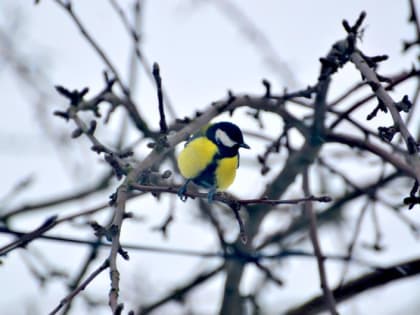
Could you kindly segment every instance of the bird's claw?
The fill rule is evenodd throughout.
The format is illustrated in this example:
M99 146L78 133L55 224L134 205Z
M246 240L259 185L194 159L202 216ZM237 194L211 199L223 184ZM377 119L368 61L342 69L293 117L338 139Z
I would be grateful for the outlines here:
M214 187L210 189L207 196L208 202L208 203L212 203L214 201L214 197L216 193L217 193L216 188L215 189Z
M187 187L187 186L189 182L188 180L183 186L181 186L177 193L177 194L179 197L181 201L185 202L187 200L188 196L186 195Z

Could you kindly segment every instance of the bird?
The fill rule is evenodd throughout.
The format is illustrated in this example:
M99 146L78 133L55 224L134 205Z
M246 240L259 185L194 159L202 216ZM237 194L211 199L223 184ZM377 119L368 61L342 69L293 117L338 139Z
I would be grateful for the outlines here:
M181 174L186 180L184 184L178 191L178 195L183 202L188 198L185 195L188 185L191 181L200 186L209 189L208 196L209 203L213 202L214 194L218 191L225 191L233 182L236 175L236 171L239 166L239 148L250 149L250 146L244 142L242 131L238 126L230 122L223 121L207 125L197 133L190 136L183 149L179 154L177 158L177 162L178 168Z

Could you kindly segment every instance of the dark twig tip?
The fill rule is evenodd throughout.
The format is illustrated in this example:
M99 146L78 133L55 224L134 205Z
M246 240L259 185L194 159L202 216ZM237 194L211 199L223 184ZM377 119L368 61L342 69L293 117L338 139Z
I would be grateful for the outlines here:
M80 137L83 133L83 130L81 128L77 128L72 132L71 136L72 138L76 138Z
M93 135L96 129L97 123L95 120L91 120L89 124L89 128L87 132L89 135Z
M355 24L352 28L353 32L356 33L357 33L367 15L365 11L362 11L359 16L358 19Z
M118 304L114 312L113 311L113 315L122 315L122 312L124 308L124 304L123 303L119 303L121 304Z
M80 97L82 98L89 92L89 88L88 87L84 87L86 88L83 88L81 92L79 92Z
M266 165L262 165L264 166L261 168L261 175L265 175L272 169Z
M381 82L392 83L392 79L388 77L381 75L377 74L378 80Z
M403 201L405 205L408 205L410 210L417 204L420 204L420 197L405 197Z
M55 88L57 92L65 97L70 97L71 93L70 91L62 86L58 85L56 85Z
M378 129L379 137L384 141L390 143L392 140L395 134L400 131L399 130L398 127L394 126L389 126L391 127L378 127Z
M72 11L72 5L70 1L66 1L68 2L64 3L64 7L70 12Z
M373 92L375 92L379 89L381 85L378 83L374 81L369 81L367 82L368 84L371 88Z
M82 101L84 96L89 92L89 88L87 87L83 88L80 92L77 90L70 91L62 86L58 85L55 88L59 94L60 94L66 98L70 101L70 105L73 106L77 107L81 101Z
M416 197L415 196L419 189L419 183L416 179L415 181L412 188L410 192L410 196L412 197Z
M155 78L156 81L156 78L160 78L160 70L159 65L156 61L155 63L154 61L152 69L152 73Z
M54 111L53 114L54 115L64 119L67 121L71 118L70 117L68 113L67 112L59 111Z
M233 90L228 90L228 99L227 104L230 104L235 101L236 97L235 97L233 92L231 91Z
M89 224L94 231L94 235L100 238L106 235L107 233L106 229L101 225L95 221L91 221Z
M195 118L199 118L198 117L202 116L203 112L197 110L195 113Z
M362 11L359 16L357 20L353 26L350 26L349 22L347 20L343 20L342 24L347 33L351 34L355 34L354 35L358 33L361 26L366 16L366 12L364 11Z
M185 117L181 119L180 118L176 118L175 121L178 124L187 124L191 122L191 119L189 117ZM214 104L211 105L214 106Z
M53 215L49 217L48 217L41 226L40 228L49 226L55 222L57 220L58 216L57 215Z
M117 197L116 193L112 193L109 197L109 206L114 206L116 202Z
M388 110L384 103L380 100L377 106L373 109L371 113L367 115L367 120L370 120L377 116L377 114L379 111L380 110L386 113L388 112Z
M106 85L105 90L107 92L112 92L112 88L115 82L116 82L116 78L110 78L108 72L106 71L103 72L105 84Z
M160 73L160 68L158 63L154 61L152 72L156 84L158 100L158 104L160 119L159 123L160 129L160 133L165 135L168 131L164 109L163 99L162 82L161 76Z
M350 33L352 30L347 20L344 20L343 19L342 24L344 28L347 33Z
M317 198L317 201L322 202L327 202L325 203L330 202L333 200L330 196L325 195L327 196L322 196Z
M401 111L408 113L406 112L409 112L412 107L412 104L408 97L408 95L404 95L404 96L401 101L396 103L395 105L398 110L398 111L402 112Z
M372 62L379 63L377 62L382 62L388 59L390 57L387 55L377 55L379 56L375 56L370 58Z
M96 144L91 146L91 150L97 153L98 154L103 153L101 152L105 152L107 151L105 147L104 146L99 144Z
M120 246L118 250L118 252L125 260L129 260L129 256L127 251L126 251Z
M271 96L271 83L266 79L264 79L263 78L262 83L266 90L265 91L264 98L270 98Z
M121 158L126 158L134 155L134 152L130 150L127 151L123 152L122 152L118 154L118 157Z
M114 171L115 175L119 181L124 175L126 175L126 170L119 162L115 157L113 154L109 154L109 153L105 155L105 160L107 161Z

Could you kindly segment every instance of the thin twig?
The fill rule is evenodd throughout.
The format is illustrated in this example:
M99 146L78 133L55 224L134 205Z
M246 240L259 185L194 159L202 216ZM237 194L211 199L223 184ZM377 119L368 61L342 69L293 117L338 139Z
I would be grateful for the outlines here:
M120 85L123 90L128 91L124 84L118 71L104 51L99 45L93 38L84 26L79 18L74 11L72 6L72 2L69 0L65 2L61 0L55 0L55 2L67 12L75 23L79 29L81 33L86 40L93 48L112 72L116 78L117 81Z
M56 220L57 216L52 216L44 221L39 227L32 231L24 235L20 236L18 240L11 242L11 243L0 248L0 256L6 255L8 253L16 248L20 247L24 247L28 244L35 239L39 237L44 233L49 230L56 225Z
M204 199L200 199L199 203L200 207L200 208L205 215L208 216L211 223L215 230L219 240L219 244L224 254L228 253L227 252L228 243L225 238L225 232L223 228L219 222L215 214L213 213L212 208L208 202L204 201Z
M336 197L334 203L326 209L317 215L317 220L319 225L328 222L330 222L340 216L345 209L347 204L362 196L364 196L367 191L374 193L383 188L392 181L402 176L401 172L395 172L381 179L376 180L366 185L362 186L360 190L357 190L347 193L340 197ZM273 244L281 243L289 236L301 231L306 231L308 224L307 218L299 217L284 231L282 230L267 236L256 248L259 250Z
M369 141L366 141L350 134L340 133L336 133L328 132L325 137L326 142L331 142L345 144L353 148L357 148L371 153L392 165L397 169L403 172L409 176L416 177L416 174L412 167L400 156L391 152L389 152L383 148Z
M160 133L165 135L168 131L165 114L163 98L162 87L162 81L160 73L160 69L159 65L156 61L153 65L153 69L152 71L156 86L157 91L158 103L159 112L160 120L159 119Z
M62 307L71 302L73 298L86 288L100 273L109 267L109 263L106 259L102 265L101 265L88 276L85 281L83 281L80 285L61 300L59 305L53 310L48 314L50 315L58 314L57 313Z
M353 255L353 251L358 237L359 237L363 220L364 217L371 202L370 198L367 198L364 205L362 207L358 216L352 239L351 240L347 250L347 254L349 258ZM345 264L343 269L341 279L338 286L339 286L343 285L348 272L349 267L349 263Z
M367 103L368 101L372 100L377 96L373 93L364 97L355 103L346 110L330 124L329 129L331 130L335 128L343 121L348 117L349 117L351 113L355 111L363 105ZM410 71L405 71L392 77L391 82L385 86L385 91L389 91L393 89L397 86L405 82L409 79L418 77L420 73L420 70L414 69Z
M278 200L265 198L245 199L237 199L230 195L226 193L216 193L214 196L214 200L230 205L233 204L243 205L243 206L260 204L273 205L271 206L282 204L296 204L303 203L308 201L317 202L328 202L332 201L331 197L327 196L310 196L301 198ZM151 192L160 193L164 192L173 194L177 194L180 186L155 186L143 185L134 183L129 186L133 189L146 192ZM206 199L208 197L207 193L202 193L190 190L187 190L185 194L187 197L194 198Z
M371 86L372 90L388 109L396 126L401 133L407 147L408 152L412 154L416 153L418 150L413 137L401 117L398 110L395 105L395 103L380 82L375 72L368 64L359 51L354 51L350 57L351 60L366 79L370 86ZM417 179L420 180L420 168L417 172Z
M81 21L74 11L72 6L72 2L69 0L65 2L61 0L54 0L57 4L67 12L74 22L83 36L101 58L103 61L112 72L115 77L117 82L121 88L127 100L124 104L136 126L139 130L147 132L148 128L137 109L135 104L131 98L130 91L123 81L121 76L118 71L105 52L93 38L82 23Z
M322 289L329 309L332 315L338 315L336 308L336 303L333 295L329 287L328 282L326 271L324 265L324 261L318 237L317 228L316 216L313 210L312 202L306 202L304 205L306 216L309 218L310 236L318 264L319 275ZM309 171L307 168L303 173L303 191L306 196L310 196L309 183L308 173Z
M244 260L244 258L252 262L264 260L274 260L279 261L284 259L293 257L308 258L316 258L315 254L311 252L300 250L282 250L276 253L267 254L259 252L248 254L241 253L239 256L237 252L225 251L204 251L156 246L133 244L121 244L122 248L140 252L164 255L174 255L190 257L210 258L232 260ZM39 240L68 243L79 245L89 245L89 246L107 249L111 247L112 243L106 243L102 241L76 238L72 237L52 235L43 235L39 235L36 239ZM362 266L377 269L380 267L370 262L360 259L352 257L350 258L346 255L337 255L332 254L328 255L323 255L323 259L327 260L340 261L345 263L350 262ZM14 230L4 227L0 227L0 233L14 235L19 237L29 234L25 232Z
M33 212L36 210L41 210L45 209L65 203L84 198L93 194L100 191L104 190L108 187L111 177L111 172L109 172L95 184L90 187L80 190L74 193L70 193L57 197L38 202L30 202L23 205L10 210L0 216L0 221L6 221L12 217L21 214L29 212Z
M144 52L140 48L140 43L141 35L137 28L131 26L127 16L116 0L109 0L112 6L119 16L124 26L129 34L133 40L134 48L134 56L138 59L144 70L148 78L152 83L154 80L149 60L146 56ZM169 113L171 117L176 117L175 111L167 92L165 89L162 89L163 98ZM135 14L139 18L141 9L141 1L137 0L135 4Z
M351 96L353 96L353 94L368 84L365 82L359 82L355 84L355 85L351 87L341 95L338 97L333 101L331 101L328 107L330 109L340 104L346 99Z
M223 264L209 271L206 271L196 276L190 281L184 285L174 289L174 290L167 295L155 302L147 306L139 307L138 315L145 315L150 313L157 308L163 305L172 300L181 298L191 290L195 288L204 282L212 278L220 272L224 270L225 266Z
M275 50L269 39L247 15L242 11L241 6L235 5L233 1L229 0L218 0L211 3L219 10L221 14L225 15L231 22L236 24L239 30L247 41L256 49L258 53L262 55L264 61L271 71L272 68L277 75L283 75L287 86L295 87L298 86L298 81L286 62L282 61L279 55Z
M410 22L414 25L416 32L416 37L414 40L410 41L404 41L404 45L403 50L406 51L412 47L416 45L420 45L420 20L418 16L417 17L417 12L414 0L409 0L410 11L409 22Z

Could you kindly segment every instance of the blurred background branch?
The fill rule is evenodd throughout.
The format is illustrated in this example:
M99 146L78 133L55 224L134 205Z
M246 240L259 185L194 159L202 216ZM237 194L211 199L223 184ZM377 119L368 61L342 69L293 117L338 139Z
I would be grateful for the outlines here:
M404 295L409 315L418 309L415 291L419 267L417 251L420 222L418 101L420 93L418 8L414 0L398 3L397 8L407 10L408 24L394 9L393 27L413 31L415 36L402 32L381 42L378 34L387 33L387 26L378 22L381 15L366 2L330 14L333 8L323 4L297 6L296 11L278 2L254 5L232 0L201 1L165 4L142 0L90 3L74 0L40 0L36 6L10 6L13 18L0 23L0 80L5 81L3 130L28 133L30 142L6 150L2 161L5 177L0 201L0 267L5 293L0 302L0 306L13 297L19 301L15 314L25 314L23 299L29 295L36 299L29 313L74 314L316 314L322 312L346 314L379 313L377 306L364 302L377 299L370 289L380 287L406 278L412 281L397 299L382 299L390 307ZM183 180L174 164L180 143L212 121L229 120L240 126L253 150L244 153L232 192L215 194L213 203L207 202L207 191L190 185L185 204L176 195ZM60 72L48 64L36 42L48 37L49 49ZM41 26L51 19L55 22L31 34L31 24L16 12L43 16L34 26ZM402 43L403 54L388 54L389 47ZM31 144L41 152L42 159L27 155ZM19 283L33 283L44 291L30 289ZM17 109L23 98L31 110Z

